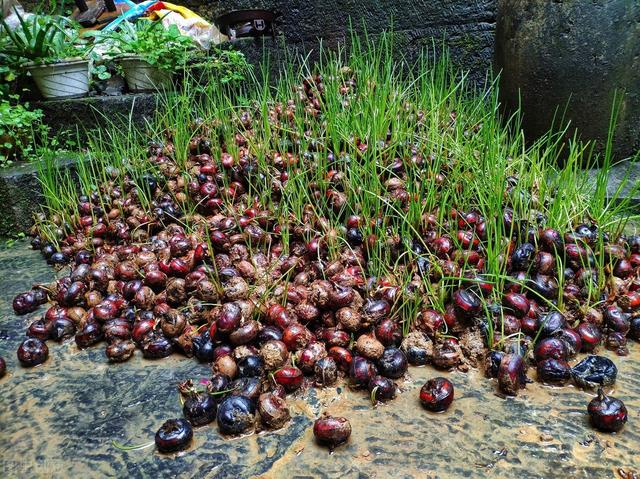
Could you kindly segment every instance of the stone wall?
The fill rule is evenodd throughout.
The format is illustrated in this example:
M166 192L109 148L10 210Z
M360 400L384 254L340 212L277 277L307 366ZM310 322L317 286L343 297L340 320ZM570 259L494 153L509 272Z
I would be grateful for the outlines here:
M361 34L366 27L367 32L374 35L384 30L392 29L397 32L399 45L411 59L422 46L430 47L434 39L438 42L444 39L450 48L454 61L471 72L473 78L482 79L487 69L491 66L494 48L495 12L497 0L368 0L356 1L318 0L314 2L297 0L177 0L173 3L184 5L211 21L231 11L242 9L268 9L278 14L277 30L291 49L307 52L316 51L320 40L326 45L332 47L349 36L350 24ZM250 47L243 44L242 49L251 58L261 58L261 45ZM44 0L22 0L22 5L30 12Z
M201 0L183 0L183 4L209 19L213 20L233 10L259 8L274 11L278 14L277 31L284 39L288 47L298 51L315 53L321 40L324 46L331 47L348 38L351 25L358 34L366 30L372 36L384 30L394 29L399 47L410 59L423 47L431 47L434 40L438 43L443 40L450 47L453 60L464 68L470 70L474 79L481 79L491 66L494 48L495 14L495 0L375 0L354 1L320 0L313 2L298 0L216 0L208 2ZM243 45L243 50L251 56L252 51Z
M500 0L497 7L498 15L496 34L496 65L501 71L501 102L512 111L519 108L523 115L523 130L529 139L536 139L547 131L554 120L558 129L561 122L571 125L565 136L571 139L576 129L583 139L595 140L596 149L602 153L605 148L614 98L620 102L613 148L614 155L619 159L630 157L640 149L640 2L626 0L544 2L533 3L528 0Z

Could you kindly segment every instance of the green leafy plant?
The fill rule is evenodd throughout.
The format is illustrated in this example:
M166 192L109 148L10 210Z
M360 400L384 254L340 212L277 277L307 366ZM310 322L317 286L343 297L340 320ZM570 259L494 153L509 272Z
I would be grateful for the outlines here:
M8 239L5 240L5 247L10 248L11 248L18 242L25 239L26 237L25 233L21 232L19 232L12 237Z
M29 110L27 104L14 104L12 100L16 100L17 96L11 96L9 100L0 100L0 166L8 166L16 159L20 157L24 157L32 151L33 147L32 139L35 133L47 128L42 123L42 114L40 110Z
M12 31L3 18L0 21L6 39L2 54L18 62L30 61L38 63L51 63L70 58L82 56L84 52L84 48L79 38L77 26L64 17L43 15L34 15L25 19L15 10L20 25Z
M18 66L15 60L4 53L10 41L8 36L0 34L0 100L8 100L12 89L12 85L16 80L18 76Z
M15 67L9 63L4 63L2 58L0 56L0 100L7 100L11 91L11 85L17 78L17 72Z
M189 37L182 35L176 25L170 25L167 29L159 22L140 21L136 23L123 22L118 31L98 32L89 32L86 36L95 38L96 45L102 45L106 47L105 56L115 58L125 55L138 55L150 64L162 70L174 72L184 65L190 51L194 49L195 45Z
M99 80L106 80L110 78L111 78L111 74L108 69L109 68L105 65L94 65L94 66L91 71L92 75L93 76L94 76Z
M251 70L251 66L247 61L243 53L239 51L215 48L201 61L198 61L191 66L195 68L202 68L203 72L209 77L214 77L220 84L236 84L245 81L248 77Z
M67 0L46 0L44 1L40 1L35 7L34 12L39 13L44 13L69 16L71 15L75 6L73 1Z

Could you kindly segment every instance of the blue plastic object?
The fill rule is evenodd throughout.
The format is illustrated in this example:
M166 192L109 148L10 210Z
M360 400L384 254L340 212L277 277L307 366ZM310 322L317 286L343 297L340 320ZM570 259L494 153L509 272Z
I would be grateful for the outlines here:
M146 10L157 2L156 0L150 0L137 4L129 0L122 0L115 3L125 3L131 7L130 9L117 18L107 25L101 30L106 31L112 31L116 29L120 23L124 21L128 21L133 20L143 15Z

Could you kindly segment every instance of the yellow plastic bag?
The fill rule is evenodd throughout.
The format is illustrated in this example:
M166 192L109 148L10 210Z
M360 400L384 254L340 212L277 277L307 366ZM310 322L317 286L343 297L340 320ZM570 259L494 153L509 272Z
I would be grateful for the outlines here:
M194 12L185 7L166 2L158 2L145 12L150 20L161 20L164 26L176 25L181 33L192 38L198 45L204 49L209 49L212 45L216 45L228 40L226 36L220 33L216 26L208 22Z

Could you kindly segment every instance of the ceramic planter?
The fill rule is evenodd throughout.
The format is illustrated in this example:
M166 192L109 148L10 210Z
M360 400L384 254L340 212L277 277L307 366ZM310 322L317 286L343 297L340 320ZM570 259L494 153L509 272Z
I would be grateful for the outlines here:
M171 84L172 77L171 73L153 66L140 57L134 56L129 57L124 57L120 59L120 64L124 73L125 80L130 91L134 92L138 92L160 90L168 88Z
M85 96L89 90L89 74L88 61L81 59L73 59L68 61L46 64L29 64L25 67L31 74L40 92L45 99L75 98Z

